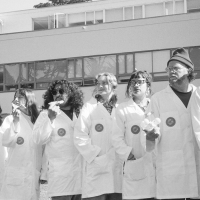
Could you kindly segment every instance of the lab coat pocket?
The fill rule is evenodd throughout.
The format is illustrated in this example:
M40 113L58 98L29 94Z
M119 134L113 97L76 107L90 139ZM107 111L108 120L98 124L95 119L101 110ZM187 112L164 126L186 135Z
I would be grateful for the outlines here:
M54 158L52 162L53 162L54 177L65 177L69 176L70 172L72 172L72 168L73 160L71 158L67 158L65 157L63 158Z
M183 151L181 150L175 150L177 151L172 151L164 152L163 155L162 163L163 173L164 176L172 176L180 174L185 174L184 158Z
M137 181L146 178L145 165L143 158L139 158L141 159L127 161L125 164L124 169L124 177L128 179Z
M180 129L180 121L178 112L174 111L169 111L171 112L166 112L161 114L161 120L163 123L162 122L163 126L163 130L166 131L171 131L173 129Z
M24 182L24 174L23 170L17 169L10 167L7 170L7 177L6 181L7 185L18 186L22 185Z
M101 155L103 156L96 157L92 163L90 164L93 164L89 166L92 167L93 175L93 176L97 176L105 174L109 174L112 170L112 166L111 161L107 156L108 155Z

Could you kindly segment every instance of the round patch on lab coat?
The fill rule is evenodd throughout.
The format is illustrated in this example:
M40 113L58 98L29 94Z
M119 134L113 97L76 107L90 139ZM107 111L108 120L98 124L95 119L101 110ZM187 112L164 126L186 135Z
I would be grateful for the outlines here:
M66 134L66 130L62 128L60 128L60 130L59 128L57 132L58 134L58 135L62 137Z
M166 122L167 126L172 127L176 124L176 120L172 117L170 117L166 119Z
M98 132L102 132L104 128L102 124L96 124L95 126L95 130Z
M18 145L22 145L24 143L24 139L22 137L18 137L17 139L17 143Z
M131 128L131 132L134 134L138 134L140 131L140 127L137 125L133 125Z

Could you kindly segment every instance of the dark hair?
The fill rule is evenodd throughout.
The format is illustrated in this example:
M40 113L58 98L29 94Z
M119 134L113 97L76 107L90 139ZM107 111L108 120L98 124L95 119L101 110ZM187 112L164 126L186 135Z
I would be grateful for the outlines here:
M149 89L151 93L151 86L152 78L150 74L146 71L136 71L134 72L133 72L129 80L128 81L128 82L125 95L126 95L127 98L130 98L131 96L131 94L129 92L129 87L130 89L132 79L138 78L142 78L141 77L145 79L147 84L147 86Z
M44 106L43 104L42 109L48 109L49 107L49 103L54 101L53 97L52 92L57 84L61 85L61 87L65 93L67 93L69 96L68 105L72 107L72 108L75 112L77 116L77 118L80 113L80 109L82 108L83 104L83 93L76 84L72 83L73 82L69 82L66 80L54 80L49 86L47 90L44 94L43 96L44 102Z
M35 95L32 91L33 90L22 88L18 89L17 89L14 95L14 100L15 98L17 93L20 92L18 93L25 97L26 101L26 106L28 111L28 115L29 114L31 118L31 122L34 124L39 114L39 111L37 107Z
M197 73L194 72L194 70L190 70L189 68L189 73L188 78L189 82L190 82L194 81L197 74Z

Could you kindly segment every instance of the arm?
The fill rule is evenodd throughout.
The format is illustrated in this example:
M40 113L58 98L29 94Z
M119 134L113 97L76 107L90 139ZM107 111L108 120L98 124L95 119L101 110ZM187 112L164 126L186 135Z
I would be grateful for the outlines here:
M33 130L33 139L36 144L43 144L47 143L50 137L54 127L52 123L51 122L50 118L48 116L48 112L46 111L42 111L38 117L34 125Z
M125 124L124 113L120 112L119 108L116 109L116 110L114 123L112 133L112 143L114 147L120 158L121 159L125 161L129 159L134 159L134 157L132 153L131 154L132 148L133 147L128 146L125 141Z
M74 129L74 143L76 147L80 153L88 163L91 163L97 156L101 150L101 148L95 145L92 145L91 143L91 139L89 135L90 133L91 124L90 113L89 105L84 105L84 106L76 122Z
M200 148L200 88L198 88L193 94L191 98L191 113L192 123L194 134L196 138L199 148Z
M145 131L146 135L146 143L144 148L145 148L147 152L149 152L155 149L156 142L157 144L160 140L161 135L160 134L160 129L159 127L155 129L154 129L151 131ZM147 115L150 113L152 114L148 117L150 121L152 121L156 118L160 118L159 111L156 99L153 96L151 100L151 101L148 106L146 111L146 115Z
M15 126L13 121L13 117L12 115L8 115L10 116L6 117L1 127L2 135L2 145L6 147L13 147L16 143L18 135L18 134L20 131L20 127L19 122L17 126Z

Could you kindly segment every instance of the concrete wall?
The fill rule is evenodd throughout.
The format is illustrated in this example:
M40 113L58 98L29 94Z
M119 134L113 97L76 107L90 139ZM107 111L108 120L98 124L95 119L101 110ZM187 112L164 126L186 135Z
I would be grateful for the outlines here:
M52 30L22 33L14 34L0 35L0 45L1 49L0 54L0 64L31 61L54 59L75 57L96 55L140 51L152 50L170 48L175 48L181 46L196 46L200 45L199 34L200 36L200 30L199 26L200 22L200 13L195 13L191 14L185 14L161 17L145 19L127 21L87 26L85 30L81 27L67 28Z
M4 21L3 33L10 33L28 31L32 31L32 18L44 17L52 15L55 13L63 13L67 14L84 12L98 10L117 8L122 7L126 7L135 5L135 6L139 5L156 3L163 2L163 0L99 0L101 1L87 2L85 3L71 4L63 6L58 6L45 8L35 9L31 9L22 11L18 11L5 13L0 13L0 19Z

